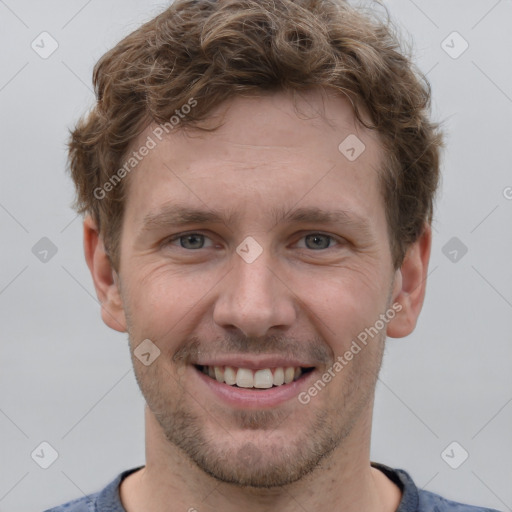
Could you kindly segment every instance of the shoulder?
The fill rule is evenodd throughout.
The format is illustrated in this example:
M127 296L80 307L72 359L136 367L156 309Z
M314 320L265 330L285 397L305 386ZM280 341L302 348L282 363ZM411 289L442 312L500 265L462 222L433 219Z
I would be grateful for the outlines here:
M399 487L402 493L402 499L396 512L500 512L496 510L483 507L473 506L449 500L439 495L432 492L423 490L418 488L408 473L402 469L394 469L388 466L378 463L372 462L372 466L380 470L392 481Z
M96 512L96 508L95 503L98 497L99 493L95 493L66 503L56 507L47 510L44 512Z
M142 466L125 471L119 475L102 490L93 494L88 495L47 510L44 512L125 512L120 499L119 490L119 486L123 479L134 472L139 470Z
M499 512L493 509L469 505L449 500L429 491L419 490L418 495L418 512L427 512L425 511L434 512Z

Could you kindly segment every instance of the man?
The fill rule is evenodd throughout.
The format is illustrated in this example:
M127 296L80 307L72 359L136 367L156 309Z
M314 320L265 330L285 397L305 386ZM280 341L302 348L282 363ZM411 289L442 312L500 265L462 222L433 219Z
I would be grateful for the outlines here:
M99 61L94 74L98 105L73 131L70 146L70 169L77 188L77 210L86 214L84 225L85 254L102 307L102 318L109 327L128 334L136 378L146 400L146 466L126 471L100 492L51 510L110 512L247 511L474 511L485 509L458 504L417 488L407 473L369 461L374 392L386 336L405 337L414 329L424 298L431 243L432 204L438 180L441 133L428 117L429 85L421 80L385 25L358 12L340 0L226 0L181 0L119 43Z

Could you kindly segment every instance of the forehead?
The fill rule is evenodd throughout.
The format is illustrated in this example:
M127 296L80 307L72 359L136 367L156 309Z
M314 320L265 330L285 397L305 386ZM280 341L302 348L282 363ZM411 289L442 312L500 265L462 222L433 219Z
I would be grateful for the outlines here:
M316 90L296 96L283 92L247 97L237 97L215 109L202 125L206 128L221 125L213 131L207 132L191 129L179 129L179 125L168 134L160 135L159 126L153 123L133 142L132 152L149 140L154 141L154 146L129 176L125 215L129 222L139 223L150 214L173 201L195 205L204 209L237 211L240 217L246 215L254 221L266 211L274 219L276 209L291 210L295 206L322 208L341 208L362 217L380 217L383 210L378 178L383 155L377 135L361 126L355 119L350 103L343 98Z

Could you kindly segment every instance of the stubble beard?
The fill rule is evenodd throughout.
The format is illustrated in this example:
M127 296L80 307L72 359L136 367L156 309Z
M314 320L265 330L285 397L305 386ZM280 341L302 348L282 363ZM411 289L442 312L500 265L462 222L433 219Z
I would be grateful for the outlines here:
M362 425L361 419L371 421L375 388L382 362L386 333L381 333L371 342L379 345L365 357L355 358L345 370L345 380L338 399L325 400L326 406L316 412L306 428L286 445L269 441L275 432L285 423L289 413L283 410L267 411L229 411L231 424L235 423L238 429L247 429L248 438L256 439L253 432L258 432L257 442L248 440L236 444L228 429L222 427L224 412L213 414L210 424L217 429L217 434L207 430L209 413L203 407L198 414L190 404L198 405L198 400L189 393L181 379L173 380L167 368L163 368L165 357L160 357L149 367L142 368L135 359L132 317L124 301L131 356L137 382L149 408L159 424L166 439L206 474L218 481L244 488L266 489L286 486L305 478L318 468L327 464L327 460L352 434L356 425ZM299 414L308 415L308 403Z
M366 419L371 423L375 387L382 362L386 333L382 333L372 342L379 345L365 357L356 358L343 371L344 375L334 379L345 379L339 397L324 401L327 405L319 411L308 421L308 404L294 414L304 414L305 421L300 421L301 433L285 445L274 438L282 440L286 433L280 430L281 436L273 436L285 423L289 413L281 409L273 411L229 411L231 424L247 431L248 440L236 443L227 428L223 427L225 411L213 415L208 429L208 412L204 407L196 413L191 404L199 407L198 400L189 393L180 378L172 378L169 369L162 367L165 357L160 357L149 367L142 367L132 354L135 348L130 311L125 308L131 356L136 379L148 406L161 428L165 438L201 470L216 480L239 487L259 489L277 488L292 484L312 474L319 467L327 467L329 457L353 434L355 426L361 427ZM307 420L308 425L302 428Z
M374 391L382 354L378 354L378 367L360 369L354 364L345 380L340 399L334 404L317 411L306 427L286 444L277 441L276 431L286 436L282 429L289 414L283 410L267 411L232 411L228 413L209 411L202 408L197 413L198 400L186 391L182 381L173 390L164 383L173 382L166 370L153 363L151 370L138 371L139 365L134 361L136 379L151 412L158 422L166 439L206 474L218 481L239 487L268 488L282 487L298 481L309 475L324 462L349 436L358 420L369 410L370 417L373 403ZM226 413L229 416L230 424L247 431L247 441L235 440L226 427ZM294 414L304 414L305 422L310 414L307 404L298 413L294 406Z

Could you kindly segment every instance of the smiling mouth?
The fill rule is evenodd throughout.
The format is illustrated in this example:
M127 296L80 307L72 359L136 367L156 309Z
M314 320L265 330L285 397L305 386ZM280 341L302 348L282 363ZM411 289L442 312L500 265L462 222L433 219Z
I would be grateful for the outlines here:
M255 370L244 368L240 368L229 366L214 366L194 365L197 370L220 383L224 383L231 386L240 388L262 390L283 386L295 381L314 370L314 367L285 367L267 368Z

